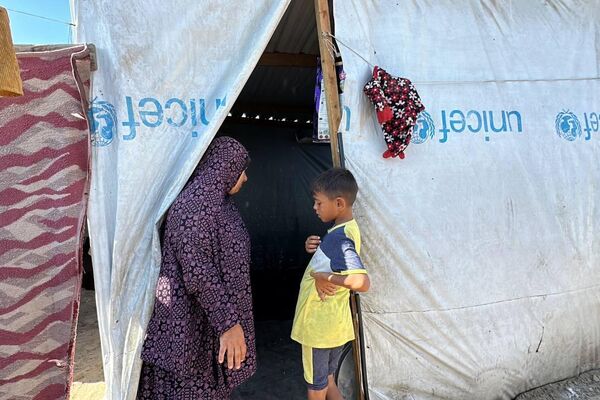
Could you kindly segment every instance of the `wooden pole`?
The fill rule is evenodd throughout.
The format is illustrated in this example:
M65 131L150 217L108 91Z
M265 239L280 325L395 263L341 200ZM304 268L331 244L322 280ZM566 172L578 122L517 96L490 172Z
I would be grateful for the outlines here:
M340 158L337 134L341 118L341 113L335 65L335 62L325 42L325 38L322 33L331 33L331 18L329 8L328 0L315 0L315 5L317 28L322 70L323 74L323 83L325 92L332 157L334 167L340 167L341 163Z
M341 119L341 112L335 64L333 57L325 42L325 34L331 33L331 18L329 7L328 0L315 0L315 7L318 37L323 77L323 83L325 92L332 157L334 167L339 167L342 165L341 161L337 134ZM361 365L360 340L359 335L357 305L354 296L351 296L351 309L356 340L352 343L355 366L356 387L358 399L365 400L365 393L363 389L363 379Z
M362 360L360 338L359 331L358 308L356 296L353 292L350 297L350 304L353 324L355 336L355 339L352 344L353 348L354 361L355 365L356 388L357 398L359 400L365 400L365 394L363 382L362 367Z

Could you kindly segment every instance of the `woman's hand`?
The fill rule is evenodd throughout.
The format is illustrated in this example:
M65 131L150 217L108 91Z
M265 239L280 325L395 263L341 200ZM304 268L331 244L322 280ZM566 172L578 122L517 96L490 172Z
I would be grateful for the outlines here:
M305 249L307 253L311 254L315 253L317 249L321 242L320 238L319 236L311 235L306 239L305 244Z
M230 370L234 368L238 371L241 367L241 363L245 361L247 349L243 330L240 324L237 324L222 334L220 338L220 348L218 357L218 361L221 365L225 359L225 353L227 356L227 366Z
M326 297L335 295L338 288L339 287L332 283L327 279L332 275L327 273L321 272L311 272L310 274L315 280L315 285L321 301L325 301Z

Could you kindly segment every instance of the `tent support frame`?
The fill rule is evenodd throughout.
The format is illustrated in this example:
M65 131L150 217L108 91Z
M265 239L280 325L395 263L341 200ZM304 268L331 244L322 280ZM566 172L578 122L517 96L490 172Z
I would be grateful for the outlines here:
M328 0L315 0L315 7L318 37L321 65L323 73L323 82L325 93L332 157L334 167L341 167L337 133L341 118L340 103L335 66L335 62L331 54L328 50L323 34L331 33L331 13L330 15Z
M331 15L328 0L315 0L315 8L321 64L323 75L323 83L325 92L333 167L344 167L342 133L338 132L341 119L340 99L338 93L338 86L334 59L329 51L325 42L325 35L332 33L331 24ZM355 335L356 339L352 343L355 367L356 391L359 400L369 400L368 386L366 372L365 351L362 318L360 306L360 296L352 291L350 298L350 303Z

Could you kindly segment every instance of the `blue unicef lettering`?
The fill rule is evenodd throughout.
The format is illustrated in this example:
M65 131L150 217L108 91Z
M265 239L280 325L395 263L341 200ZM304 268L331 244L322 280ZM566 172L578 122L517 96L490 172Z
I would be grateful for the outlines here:
M555 125L558 136L569 141L573 141L580 137L582 133L581 125L579 120L575 114L567 110L559 113L555 120Z
M449 134L477 134L482 133L485 141L489 143L491 135L495 134L516 133L523 133L523 123L521 113L515 110L510 111L502 110L498 111L488 110L471 110L465 111L458 109L452 110L440 110L440 117L441 127L438 131L442 134L438 141L445 144L449 138Z
M343 109L344 110L344 114L346 117L345 131L349 131L350 130L351 116L351 110L348 106L344 106Z
M184 100L176 97L169 98L164 104L158 99L153 97L144 97L137 102L130 96L125 96L126 112L121 125L126 128L125 132L121 138L125 141L130 141L136 138L139 130L146 128L154 129L163 125L165 121L170 126L178 128L184 127L191 130L191 136L195 138L199 136L199 130L205 126L210 125L210 119L222 108L227 107L227 96L214 99L215 103L214 110L204 98Z
M422 111L419 116L414 127L412 128L412 132L411 143L421 144L434 137L435 131L435 127L432 119L429 113L425 111Z
M94 99L91 103L88 112L88 117L90 128L91 142L92 146L106 146L112 142L115 135L116 135L117 117L115 108L112 104L105 101Z
M452 137L479 137L489 143L491 138L505 136L512 134L523 135L526 121L519 110L484 110L442 109L435 113L435 123L431 114L426 111L421 112L411 131L411 143L420 144L433 140L435 135L435 141L444 144ZM600 131L600 113L589 113L584 115L586 126L584 130L588 133L586 140L591 137L591 133ZM351 111L349 107L344 106L344 113L346 117L346 131L350 130L350 119Z
M583 114L584 118L585 126L582 130L586 132L585 138L586 142L592 138L591 133L595 133L599 132L600 128L600 118L599 114L595 112L588 113Z

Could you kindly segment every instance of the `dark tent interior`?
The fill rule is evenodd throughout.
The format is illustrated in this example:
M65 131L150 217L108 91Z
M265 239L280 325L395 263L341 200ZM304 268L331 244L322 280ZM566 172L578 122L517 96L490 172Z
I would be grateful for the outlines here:
M263 126L259 124L246 125L235 123L226 123L220 133L238 139L250 152L252 161L247 171L249 179L241 192L234 197L251 237L252 243L252 264L251 268L256 320L290 320L293 315L299 281L311 256L304 251L304 241L308 234L321 234L326 227L316 216L312 208L312 197L309 185L316 175L328 168L331 162L331 155L328 145L297 143L298 130L294 128Z
M290 339L291 326L301 277L310 258L304 249L304 241L309 234L323 235L328 227L316 217L312 207L311 181L321 172L332 166L331 151L328 144L312 142L315 120L315 87L319 52L313 1L292 1L258 64L231 111L219 134L235 137L249 150L252 160L247 172L249 181L235 199L252 239L252 258L251 273L257 334L257 347L259 367L256 375L238 389L234 397L240 399L301 399L306 397L302 371L300 346Z
M290 339L291 323L293 316L301 277L310 258L304 249L304 240L308 234L322 234L327 228L316 216L313 210L310 183L314 177L331 165L331 153L328 145L298 142L302 132L312 134L312 128L304 123L298 128L255 121L247 124L235 122L224 124L220 133L238 139L250 152L252 161L247 171L249 180L235 199L250 234L252 242L252 255L251 274L256 325L259 371L249 382L238 389L239 398L266 399L275 398L293 392L300 396L304 395L301 366L300 346ZM275 378L279 383L279 387L270 386Z

